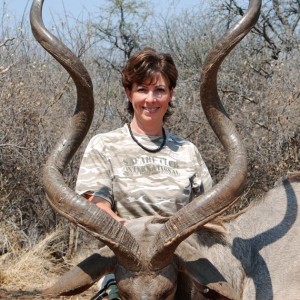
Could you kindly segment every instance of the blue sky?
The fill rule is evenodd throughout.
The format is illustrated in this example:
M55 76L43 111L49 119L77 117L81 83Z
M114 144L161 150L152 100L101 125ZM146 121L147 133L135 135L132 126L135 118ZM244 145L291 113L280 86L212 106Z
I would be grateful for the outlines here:
M84 16L88 14L99 13L99 8L103 3L108 2L105 0L45 0L43 12L45 24L50 22L58 16L64 16L64 8L67 13L76 18L84 18ZM156 12L162 15L168 11L171 5L177 9L175 10L179 12L182 9L190 8L195 5L199 6L204 2L208 1L206 0L149 0ZM9 14L18 18L21 18L24 12L27 14L32 2L31 0L0 0L1 8L5 2L7 10Z

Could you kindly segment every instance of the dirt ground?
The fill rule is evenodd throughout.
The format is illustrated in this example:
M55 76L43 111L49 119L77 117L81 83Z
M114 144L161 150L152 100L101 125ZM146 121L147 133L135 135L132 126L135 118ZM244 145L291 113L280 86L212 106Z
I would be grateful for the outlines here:
M51 299L48 297L43 296L37 291L32 291L24 290L9 288L4 288L0 287L0 299L7 300L17 299L24 300L48 299ZM50 298L52 299L67 300L86 300L91 299L94 294L95 296L96 290L97 289L93 287L89 289L90 290L84 292L79 295L73 296L62 296L54 298Z

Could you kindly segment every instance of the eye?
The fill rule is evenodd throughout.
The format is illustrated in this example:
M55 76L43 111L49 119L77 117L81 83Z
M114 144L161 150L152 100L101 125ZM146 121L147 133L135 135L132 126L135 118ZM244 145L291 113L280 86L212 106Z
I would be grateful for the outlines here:
M154 93L155 97L160 98L165 95L166 91L165 88L159 88L155 89Z
M137 92L142 93L147 93L147 89L143 87L138 87L137 90Z

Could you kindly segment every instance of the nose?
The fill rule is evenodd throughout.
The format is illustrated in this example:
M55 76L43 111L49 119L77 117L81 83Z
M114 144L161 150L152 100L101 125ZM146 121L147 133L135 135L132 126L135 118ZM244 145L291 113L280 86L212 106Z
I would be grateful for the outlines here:
M157 94L153 91L149 91L147 95L146 101L149 102L156 102L157 98L158 98Z

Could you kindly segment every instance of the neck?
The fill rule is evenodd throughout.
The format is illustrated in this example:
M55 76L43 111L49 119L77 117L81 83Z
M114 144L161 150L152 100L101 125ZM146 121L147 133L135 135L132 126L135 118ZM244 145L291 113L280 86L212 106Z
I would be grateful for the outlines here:
M136 133L144 135L153 136L162 136L163 134L163 124L142 124L133 119L130 124L131 130Z

